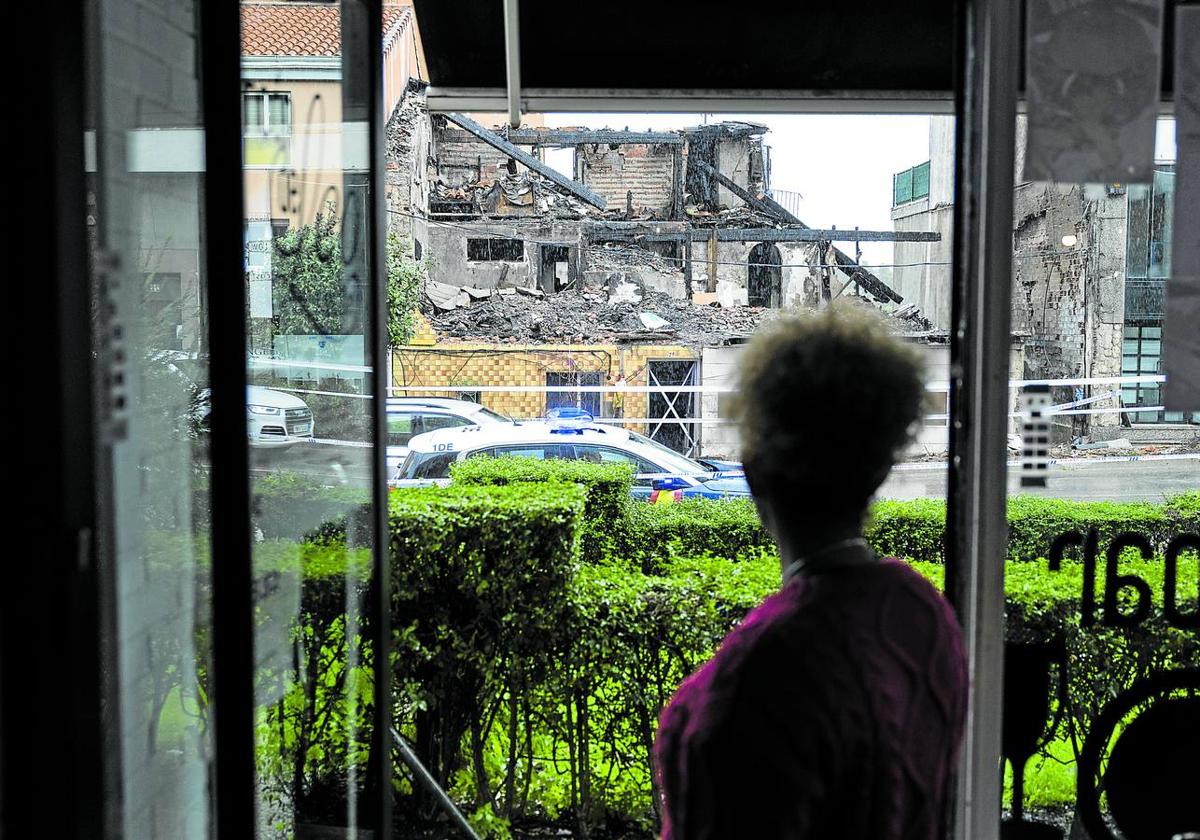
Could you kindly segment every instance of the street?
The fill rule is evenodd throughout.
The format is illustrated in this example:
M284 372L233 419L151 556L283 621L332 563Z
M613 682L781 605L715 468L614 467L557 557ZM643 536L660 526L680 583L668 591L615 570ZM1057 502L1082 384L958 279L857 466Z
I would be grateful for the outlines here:
M1160 501L1165 497L1200 488L1200 455L1176 460L1102 461L1057 464L1049 467L1047 488L1019 488L1017 471L1010 466L1007 477L1010 496L1019 493L1084 501ZM309 444L276 451L254 451L253 471L260 475L278 471L291 471L309 475L332 484L366 485L370 476L370 449L329 445ZM891 473L878 494L879 498L903 499L922 498L944 498L946 490L946 469L942 463L902 464Z
M1023 494L1083 501L1135 501L1158 502L1169 496L1200 488L1200 457L1195 459L1151 461L1104 461L1053 465L1047 471L1047 488L1023 488L1019 486L1018 471L1010 466L1007 478L1010 495ZM924 498L944 498L946 490L946 468L940 464L920 464L893 471L877 495L881 498L901 499Z

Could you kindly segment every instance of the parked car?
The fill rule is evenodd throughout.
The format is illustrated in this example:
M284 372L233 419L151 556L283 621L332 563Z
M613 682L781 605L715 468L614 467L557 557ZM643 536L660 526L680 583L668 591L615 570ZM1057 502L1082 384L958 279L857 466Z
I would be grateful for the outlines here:
M250 445L260 447L287 447L299 442L312 440L314 433L314 424L312 411L304 401L292 394L259 386L247 386L247 426Z
M394 475L393 485L404 486L446 482L452 462L471 457L512 456L587 460L598 463L625 463L633 465L635 472L633 495L646 501L666 491L675 498L701 497L710 498L749 497L749 488L739 465L727 464L728 469L719 470L674 451L651 439L620 427L598 423L587 413L566 411L553 414L544 420L468 426L441 430L413 437L409 442L409 454Z
M247 389L246 403L247 413L247 432L251 446L262 448L282 448L313 439L314 423L312 410L302 399L290 393L251 384ZM207 376L198 354L181 351L160 351L152 356L152 361L162 365L191 393L188 420L193 429L201 433L207 432L211 410L211 390L198 384Z
M510 424L510 419L477 403L464 400L444 398L399 397L388 399L386 403L387 423L387 447L386 456L389 474L396 470L408 454L410 441L413 437L441 429L449 429L473 425Z

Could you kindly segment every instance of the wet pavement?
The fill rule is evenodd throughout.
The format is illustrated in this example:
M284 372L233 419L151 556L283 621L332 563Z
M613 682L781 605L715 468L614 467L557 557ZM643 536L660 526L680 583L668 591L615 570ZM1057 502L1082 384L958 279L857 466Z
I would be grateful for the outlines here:
M1047 472L1047 488L1021 488L1017 470L1010 467L1006 479L1010 495L1024 494L1081 501L1134 501L1157 502L1182 492L1200 490L1200 455L1193 459L1079 463L1052 465ZM943 464L905 465L905 469L893 471L877 495L881 498L902 499L925 498L944 498L946 491L946 470Z

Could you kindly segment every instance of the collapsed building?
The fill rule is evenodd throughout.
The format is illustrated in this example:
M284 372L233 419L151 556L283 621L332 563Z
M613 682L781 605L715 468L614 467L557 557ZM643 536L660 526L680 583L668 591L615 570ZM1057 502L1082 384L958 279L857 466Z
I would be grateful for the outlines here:
M853 236L809 227L772 197L766 125L732 120L671 131L558 128L489 129L465 114L430 115L420 85L413 84L387 124L389 229L412 239L415 253L428 261L420 331L410 346L395 349L393 383L397 393L420 394L431 388L454 389L513 416L537 416L567 398L601 416L617 416L683 452L727 455L736 445L723 427L723 401L712 391L728 385L736 349L775 310L791 307L821 308L840 296L895 311L897 328L927 345L944 348L946 337L874 273L832 243ZM664 396L646 392L557 394L544 389L566 385L615 387L626 386L713 386ZM884 233L877 238L934 239L937 233Z
M1011 368L1016 379L1052 381L1052 402L1061 405L1079 403L1078 413L1059 413L1051 424L1055 443L1086 436L1096 440L1126 438L1136 442L1195 443L1200 415L1161 411L1161 382L1141 378L1161 375L1161 341L1164 324L1164 290L1170 271L1175 163L1157 160L1151 184L1061 184L1020 180L1027 119L1018 119L1014 187L1012 329L1024 345L1024 365ZM951 310L954 134L952 116L934 116L930 121L930 160L895 175L892 217L896 231L936 231L941 239L923 243L897 239L893 277L896 289L920 308L936 327L949 328Z

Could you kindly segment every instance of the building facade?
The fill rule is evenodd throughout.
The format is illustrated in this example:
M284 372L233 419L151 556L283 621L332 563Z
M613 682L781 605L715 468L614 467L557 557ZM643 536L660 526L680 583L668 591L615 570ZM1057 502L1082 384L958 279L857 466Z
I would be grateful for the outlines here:
M1174 161L1157 161L1152 184L1081 185L1020 181L1025 127L1023 117L1018 120L1016 175L1014 182L1012 330L1025 346L1023 369L1014 368L1014 376L1027 380L1101 379L1159 374L1164 285L1170 275L1169 259L1174 182ZM931 117L929 161L895 175L893 221L896 231L936 231L942 235L939 241L895 243L894 287L938 328L950 328L953 197L954 126L952 117ZM1060 438L1086 434L1096 438L1127 436L1142 424L1154 424L1160 429L1143 435L1172 437L1168 427L1189 422L1192 416L1159 411L1161 382L1114 382L1054 387L1053 400L1057 405L1083 400L1091 414L1062 416L1056 426ZM1181 428L1178 435L1193 437L1195 429Z

